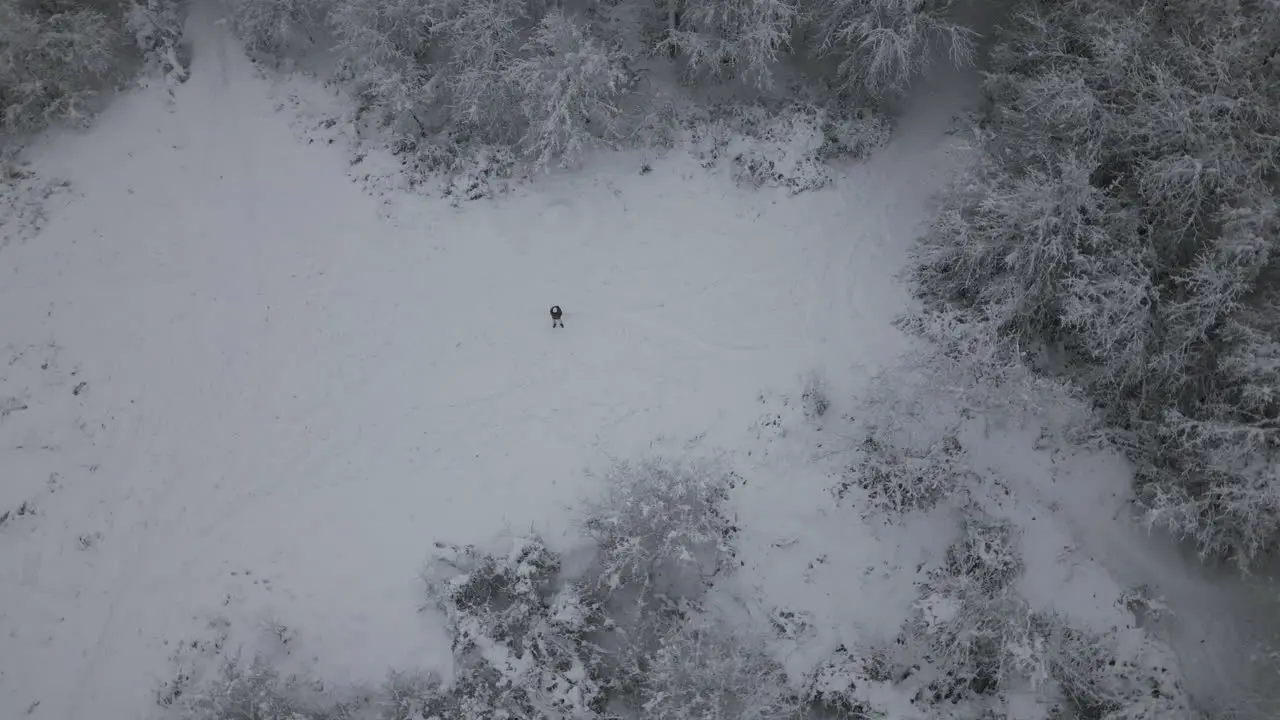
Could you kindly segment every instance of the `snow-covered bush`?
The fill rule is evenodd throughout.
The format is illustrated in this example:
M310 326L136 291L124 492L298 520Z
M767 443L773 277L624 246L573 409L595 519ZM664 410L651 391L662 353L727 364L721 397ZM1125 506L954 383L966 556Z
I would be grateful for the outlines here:
M1042 673L1030 608L1012 587L1023 569L1016 531L1008 522L974 512L962 521L962 537L948 548L945 564L921 584L922 594L913 617L904 628L905 646L920 653L919 700L926 703L957 702L978 695L990 695L1009 688L1009 683Z
M673 594L695 599L715 576L733 567L734 549L731 542L738 529L725 508L729 492L738 482L736 474L710 462L679 463L663 459L651 459L636 463L618 463L604 477L605 488L603 497L584 506L582 527L598 548L600 566L596 581L607 594L620 593L644 602L657 594Z
M132 35L149 71L162 77L170 87L185 81L189 75L189 52L183 42L185 13L185 2L181 0L127 0L124 12L124 25L127 32Z
M965 422L967 405L960 404L961 411L956 411L945 359L931 352L919 355L905 355L903 365L875 376L855 411L859 434L852 439L858 444L848 449L853 455L833 489L838 501L853 497L866 506L869 514L882 515L892 519L905 513L929 511L977 476L968 467L966 451L958 440L961 425Z
M636 464L619 463L604 476L604 497L587 504L582 512L582 528L596 546L596 559L587 579L592 595L607 611L617 637L610 638L610 672L623 677L637 676L663 636L695 609L714 578L735 567L732 540L738 530L725 508L729 490L736 485L737 476L714 463L683 463L651 458Z
M724 151L733 162L735 178L740 183L755 186L784 187L796 193L822 188L831 180L830 168L819 158L819 152L826 139L820 126L815 125L813 117L794 111L759 122L752 134L732 133Z
M1024 569L1017 531L1009 521L989 515L972 504L963 506L959 537L947 550L943 564L931 570L920 584L914 611L893 640L852 648L842 646L806 678L804 698L821 710L842 718L919 717L976 720L1004 717L1078 718L1082 720L1192 720L1197 718L1183 689L1177 659L1168 646L1141 628L1102 634L1083 629L1065 616L1034 610L1016 587ZM1029 693L1038 699L1044 714L1032 717L1018 701ZM901 704L906 697L914 707L910 715L904 715Z
M656 720L797 720L802 704L800 695L792 690L782 666L770 656L761 642L729 627L725 620L700 615L664 635L645 672L645 681L640 699L644 717Z
M1205 558L1230 558L1245 568L1280 545L1277 466L1280 456L1280 292L1274 283L1280 268L1280 203L1273 181L1280 166L1280 74L1274 52L1280 33L1272 4L1215 0L1208 5L1181 0L1162 3L1075 1L1022 6L997 40L985 86L992 104L983 160L946 201L917 252L914 275L924 299L997 329L992 345L1053 349L1038 369L1066 377L1083 388L1110 428L1104 436L1125 450L1138 467L1139 495L1153 521L1193 538Z
M804 415L809 420L816 421L825 416L831 406L830 393L825 378L820 373L813 371L805 375L801 391L801 403Z
M885 697L900 694L894 686L904 678L893 674L902 671L891 667L888 652L882 649L872 649L863 654L852 652L842 644L833 652L832 656L818 665L808 676L802 697L808 705L841 720L859 720L887 716Z
M601 657L588 635L603 630L604 618L576 583L562 581L560 559L537 538L516 539L506 556L489 555L474 549L437 545L442 552L438 560L449 572L444 575L427 573L428 595L445 616L458 672L450 692L467 711L456 717L586 718L600 711L606 698L604 683L600 676Z
M92 115L90 100L116 68L119 50L118 31L106 14L95 9L50 7L45 13L16 0L0 0L0 132L23 132L41 128L51 123L66 121L82 125Z
M249 51L263 53L272 57L279 57L286 52L315 45L318 33L325 27L328 12L334 3L330 0L229 0L229 15L230 25Z
M1146 638L1141 639L1134 648L1125 648L1113 638L1072 627L1065 619L1055 615L1038 614L1034 621L1035 634L1041 639L1041 646L1049 677L1053 680L1057 690L1079 720L1191 720L1199 718L1182 687L1176 659L1165 645Z
M1051 349L1044 344L1002 342L998 323L988 317L978 317L950 308L934 306L927 313L906 315L896 319L895 324L901 331L926 342L901 358L898 369L877 384L890 383L894 393L905 397L908 415L918 417L925 411L935 415L938 407L958 406L962 418L981 417L988 426L991 420L1044 416L1047 398L1059 407L1067 403L1078 404L1078 395L1068 383L1052 376L1038 375L1035 371L1053 366L1056 359ZM886 406L885 412L900 412L895 401Z
M246 664L235 657L222 662L220 674L209 681L193 687L175 697L164 707L163 716L175 720L324 720L341 717L342 705L316 691L315 687L298 677L281 675L275 666L259 657Z
M434 146L443 154L448 154L450 150L456 151L446 164L435 165L437 172L443 171L448 181L443 195L456 205L462 201L472 201L487 197L494 197L502 193L506 186L506 182L516 175L517 159L511 150L502 146L482 145L480 146L444 148Z
M738 104L718 108L710 119L692 124L690 140L693 150L708 168L723 160L730 162L736 180L746 185L785 188L795 193L822 188L830 182L832 175L829 162L845 158L862 159L889 140L889 127L882 117L869 114L850 114L838 115L809 103L793 102L778 107L762 104Z
M1033 612L1013 587L1023 568L1016 533L1010 524L969 507L961 526L961 537L948 549L945 564L932 571L922 583L914 611L893 642L851 650L842 646L811 674L806 685L806 697L813 704L840 717L855 718L891 716L895 698L905 697L932 718L931 708L945 708L938 717L977 718L992 705L998 706L1004 693L1038 677L1047 677L1048 672Z
M968 476L964 450L954 435L947 435L919 449L898 444L874 428L866 436L858 450L860 458L846 473L836 489L837 497L844 498L855 486L866 493L867 500L875 510L894 516L909 512L930 510L957 488L964 477Z
M838 72L846 87L856 92L875 94L904 88L914 77L925 70L936 52L944 51L955 64L968 65L973 59L975 34L949 16L955 0L815 0L810 10L811 21L820 40L817 51L839 59Z
M5 147L2 135L0 135L0 251L12 243L21 243L33 237L44 227L50 216L50 205L71 188L68 180L42 178L26 168L29 161L19 161L14 156L15 146Z

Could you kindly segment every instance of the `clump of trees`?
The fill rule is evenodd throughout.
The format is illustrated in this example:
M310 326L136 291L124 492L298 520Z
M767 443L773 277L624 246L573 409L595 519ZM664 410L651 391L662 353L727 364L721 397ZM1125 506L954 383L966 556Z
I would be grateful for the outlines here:
M334 50L340 59L338 77L355 95L361 119L389 131L395 144L421 172L470 173L478 161L510 173L515 161L535 167L575 164L590 148L665 141L680 134L703 111L725 108L705 98L674 101L665 77L701 88L727 89L734 96L730 116L753 104L769 115L790 112L787 119L805 121L817 139L795 159L737 150L749 181L805 188L817 186L810 156L831 156L846 148L855 155L884 139L883 125L864 119L859 111L884 93L903 88L943 46L958 63L972 55L973 34L950 18L951 1L899 0L608 0L588 4L539 0L233 0L232 24L249 48L277 60L311 49ZM793 167L797 180L776 177Z
M94 101L100 92L136 70L140 62L157 63L165 73L180 79L186 75L179 52L180 8L176 0L103 0L95 2L68 0L0 0L0 144L7 135L36 131L55 123L83 124L94 114Z
M1039 718L1197 720L1179 684L1178 666L1167 647L1138 629L1121 638L1091 634L1062 617L1033 610L1016 589L1024 569L1019 532L1010 522L968 502L960 502L956 538L941 561L922 577L914 611L893 637L837 649L829 659L801 673L788 674L766 635L731 614L722 593L711 603L711 589L735 579L737 530L728 502L743 479L719 463L675 463L659 459L615 466L604 476L605 493L583 506L578 519L590 545L571 562L536 536L512 537L490 549L439 543L423 575L427 608L440 612L451 640L454 669L448 681L433 673L397 672L378 688L330 688L300 676L284 675L267 656L232 658L211 678L183 671L158 699L173 720L226 720L257 717L297 720L529 719L600 720L611 718L798 720L821 717L862 718L904 713L923 718L988 718L1009 716L1019 693L1041 698ZM287 644L293 636L279 626L272 630Z
M906 715L893 700L908 697L912 716L930 718L984 718L1016 716L1030 718L1073 717L1090 720L1200 720L1183 688L1177 663L1168 646L1140 630L1099 634L1080 627L1064 616L1032 609L1015 586L1024 569L1018 530L1006 520L989 514L975 505L965 505L956 539L946 552L945 560L921 581L913 613L891 641L840 648L809 677L809 694L815 703L836 717L858 718ZM1035 710L1012 699L1027 693L1037 698Z
M632 714L658 718L752 717L767 720L798 718L801 697L790 689L780 664L768 654L760 638L738 631L702 601L714 581L732 572L736 528L725 504L739 480L733 472L714 464L684 464L652 460L615 466L604 476L605 494L584 507L579 518L594 551L586 569L570 572L561 556L536 536L511 538L495 551L441 543L423 575L427 607L442 614L451 639L455 670L449 683L434 674L395 674L383 688L344 697L318 696L311 686L280 675L270 662L258 657L245 664L231 659L220 675L164 697L169 716L183 720L227 720L245 717L291 718L295 720L354 717L382 720L445 718L484 720L503 718L586 720Z
M1103 436L1125 450L1136 465L1139 496L1151 521L1194 539L1203 558L1230 559L1247 568L1274 551L1280 538L1280 234L1280 17L1274 3L1234 0L1139 2L1123 0L1070 0L1058 3L1021 3L998 33L984 85L991 104L978 165L950 194L916 252L912 275L930 310L968 327L991 329L1005 342L1006 357L1024 358L1044 373L1068 379L1093 402L1106 426Z

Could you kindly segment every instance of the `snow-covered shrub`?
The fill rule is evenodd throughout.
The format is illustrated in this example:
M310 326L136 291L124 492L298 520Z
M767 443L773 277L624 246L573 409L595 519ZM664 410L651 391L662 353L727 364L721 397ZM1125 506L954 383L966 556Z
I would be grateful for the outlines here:
M428 595L445 615L458 673L449 691L458 701L458 718L516 717L521 718L587 718L600 711L605 701L605 682L600 678L601 657L588 635L603 629L605 619L577 585L560 578L561 560L537 538L516 539L506 556L487 555L472 547L462 548L438 545L441 555L437 561L449 570L445 575L427 573Z
M1034 620L1035 632L1042 639L1041 646L1049 676L1077 718L1085 720L1193 720L1200 717L1193 710L1181 683L1176 659L1164 644L1143 637L1133 648L1126 648L1112 638L1072 627L1063 618L1053 615L1037 615Z
M613 139L613 125L618 112L617 100L631 82L631 77L624 67L624 57L618 49L609 48L591 36L584 24L555 9L542 18L523 49L524 56L512 64L508 72L510 79L519 89L520 107L527 124L526 136L519 142L523 151L540 168L557 159L563 166L574 163L592 146Z
M288 51L315 45L319 31L324 28L329 10L335 4L330 0L229 0L229 18L231 27L249 51L263 53L272 57L279 57Z
M1058 714L1043 717L1074 717L1083 720L1192 720L1196 717L1181 686L1177 661L1170 648L1139 629L1110 637L1081 629L1062 616L1034 611L1015 589L1024 566L1011 524L969 508L961 526L961 536L947 551L945 562L922 582L914 614L904 624L895 642L852 651L842 646L807 678L805 697L818 708L844 718L894 717L902 713L894 707L905 695L924 717L971 718L1015 717L1011 697L1028 691L1059 706Z
M483 145L466 147L442 148L446 153L450 150L456 151L448 163L436 166L436 172L443 172L447 182L443 195L455 204L464 201L471 201L499 195L504 191L507 182L516 175L517 158L510 149L498 146Z
M874 94L904 88L909 81L927 68L935 52L943 49L955 64L964 65L973 62L975 33L949 17L955 0L815 0L810 10L810 18L820 39L819 52L837 58L839 75L849 89Z
M451 693L439 676L434 673L411 673L391 671L377 704L383 710L377 717L386 720L429 720L433 718L465 718L459 707L461 699L455 693Z
M733 133L724 151L734 164L735 177L740 183L756 186L784 187L795 193L822 188L831 181L830 169L819 157L819 152L826 139L813 117L801 112L793 111L767 119L763 119L752 134Z
M641 699L642 717L658 720L797 720L802 706L800 695L791 689L783 669L758 639L748 637L728 626L725 620L699 616L665 634L646 669Z
M43 178L26 169L23 163L10 159L10 154L3 149L3 138L0 138L0 251L12 243L21 243L35 236L46 224L50 215L49 207L59 195L65 194L70 187L69 181Z
M281 675L276 667L259 657L246 664L235 658L225 660L218 676L175 697L164 707L163 716L175 720L238 720L242 719L267 720L325 720L342 717L342 705L319 694L313 686L298 677Z
M1275 441L1271 433L1257 432L1257 439L1246 437L1253 431L1220 423L1191 423L1174 419L1166 426L1156 428L1157 439L1165 441L1163 447L1198 460L1188 474L1171 480L1158 474L1158 467L1148 466L1141 468L1139 498L1145 508L1147 525L1164 527L1184 537L1194 538L1202 557L1235 558L1240 564L1275 555L1280 536L1280 453L1265 444ZM1209 448L1197 443L1203 439L1177 433L1191 430L1187 425L1196 425L1225 436L1217 447Z
M959 428L965 419L965 412L955 412L950 392L948 383L940 380L948 369L942 359L926 354L904 356L904 365L875 377L856 410L860 432L857 446L849 448L855 458L843 471L834 489L837 499L843 500L851 495L867 502L870 512L895 517L905 513L931 510L974 477L967 464L967 454L958 439Z
M831 405L829 389L823 376L815 371L807 374L804 378L801 393L801 402L806 419L817 420L825 416Z
M882 649L869 650L864 654L858 654L841 645L833 652L832 656L818 665L807 677L803 697L806 703L821 712L842 720L861 720L888 716L886 697L901 693L893 686L905 678L894 674L904 672L891 666L888 652Z
M1273 181L1280 166L1280 78L1273 49L1280 39L1271 4L1176 0L1158 4L1073 0L1018 9L994 48L985 87L992 106L983 160L947 199L915 258L914 276L925 299L998 329L992 345L1053 349L1051 361L1038 368L1070 379L1085 391L1110 428L1105 437L1118 443L1138 466L1139 496L1153 521L1192 537L1205 558L1229 558L1246 567L1280 545L1280 507L1276 504L1280 442L1280 297L1275 281L1279 270L1280 204Z
M794 194L821 188L831 181L830 161L844 158L863 159L888 139L889 129L883 118L868 113L836 115L826 109L802 101L778 107L763 105L733 105L718 109L713 119L693 126L692 138L694 151L702 157L704 165L709 167L722 158L731 162L735 178L745 185L787 188Z
M956 703L1006 690L1010 684L1045 673L1030 608L1012 587L1023 568L1015 530L1008 522L974 512L962 521L962 537L948 549L945 564L923 581L915 615L905 624L900 643L905 649L897 661L916 668L913 680L917 687L916 701L926 704Z
M908 415L919 418L924 411L936 415L937 407L958 406L962 418L981 417L988 425L992 418L1044 417L1046 399L1051 398L1055 405L1078 404L1078 395L1068 383L1050 376L1037 375L1035 370L1052 366L1055 358L1050 347L1002 341L997 322L988 317L977 317L952 309L934 306L927 313L906 315L894 320L899 329L926 342L901 358L898 370L878 383L891 382L895 394L906 398ZM895 400L885 412L902 412Z
M186 3L182 0L127 0L124 12L124 25L127 32L132 35L149 71L159 75L170 87L186 81L189 75L189 52L183 42Z
M499 553L440 543L423 576L428 605L442 613L452 646L455 673L448 683L435 674L395 672L378 688L316 690L317 684L279 673L262 657L249 666L230 661L219 678L203 679L187 673L165 704L174 720L337 720L341 718L368 720L602 720L613 717L640 717L671 720L799 718L801 695L793 691L781 666L768 653L762 639L730 626L723 615L703 612L698 605L712 577L731 566L734 527L722 506L737 477L714 464L683 464L652 460L634 465L617 465L607 474L604 498L587 506L582 526L596 543L593 560L572 574L565 571L561 557L536 537L513 538Z
M41 128L51 123L66 121L79 124L87 122L92 113L89 101L116 68L119 48L117 29L106 14L94 9L50 7L47 13L16 0L0 0L0 132L27 131Z
M895 444L894 440L873 429L867 435L858 450L860 457L847 471L836 489L837 496L843 499L855 486L865 492L868 501L875 510L892 516L910 512L930 510L959 486L960 480L968 475L964 450L954 435L947 435L920 449Z

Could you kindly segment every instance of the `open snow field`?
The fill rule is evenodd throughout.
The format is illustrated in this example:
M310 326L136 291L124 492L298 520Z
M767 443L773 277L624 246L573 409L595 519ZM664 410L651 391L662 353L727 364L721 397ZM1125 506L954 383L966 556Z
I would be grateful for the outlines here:
M434 540L469 542L532 526L554 538L568 531L566 509L592 490L583 470L652 451L709 452L754 446L756 419L775 410L760 391L798 388L802 372L824 370L842 391L903 348L888 323L906 295L891 279L946 150L894 148L831 191L793 199L743 190L687 161L661 162L646 176L629 156L566 178L546 178L506 200L457 208L421 199L384 221L380 204L352 181L343 149L299 140L273 91L219 26L199 15L192 20L193 74L168 109L159 89L123 97L85 135L53 139L35 155L40 173L69 179L73 189L37 238L4 249L0 301L6 345L4 392L28 406L0 423L6 472L2 508L29 502L35 513L9 519L0 548L2 566L0 688L5 716L33 705L34 718L136 718L167 671L174 642L202 630L211 612L251 626L271 616L290 626L333 677L377 679L390 667L440 662L448 648L414 614L421 601L417 573ZM812 512L825 503L789 477L772 511ZM566 329L551 331L547 307L564 306ZM777 519L803 530L804 516Z
M373 197L355 180L344 143L308 142L296 112L325 94L307 79L276 84L260 77L206 4L191 18L192 77L169 102L159 88L120 98L86 134L53 136L32 153L36 173L71 183L51 204L41 232L0 252L0 718L110 720L145 717L183 644L208 638L211 620L231 628L223 652L254 651L265 629L280 629L298 660L334 681L376 681L392 668L447 665L448 644L422 605L418 571L435 541L476 542L532 528L554 541L575 536L571 513L613 458L721 456L748 481L735 499L743 528L741 601L762 616L777 606L799 611L810 625L779 650L801 667L860 636L891 636L908 613L920 567L937 561L954 528L946 518L921 517L900 528L867 524L831 498L832 451L852 444L840 417L862 385L909 346L890 322L907 304L907 291L895 279L929 198L966 154L945 130L962 106L964 83L940 79L889 147L824 191L795 196L743 189L675 153L641 175L638 155L612 155L569 175L548 176L506 197L456 207L414 196ZM1049 525L1021 509L1028 531L1044 528L1029 553L1034 599L1059 603L1073 587L1073 610L1102 627L1125 622L1114 601L1128 582L1161 583L1160 568L1135 581L1135 561L1109 567L1102 548L1071 549L1076 534L1133 540L1122 528L1105 537L1078 524L1092 506L1041 496L1050 474L1033 459L1004 471L1040 473L1011 485L1024 507L1071 509ZM797 396L811 371L825 376L836 404L822 430L800 419ZM1197 586L1194 610L1230 594ZM566 329L552 331L547 307L564 306ZM1052 562L1059 544L1074 561ZM988 443L1028 440L1013 432Z

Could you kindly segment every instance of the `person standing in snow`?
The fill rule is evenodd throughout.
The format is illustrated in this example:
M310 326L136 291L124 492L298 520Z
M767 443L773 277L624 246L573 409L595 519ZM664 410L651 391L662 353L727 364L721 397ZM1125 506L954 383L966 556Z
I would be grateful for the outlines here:
M563 314L561 308L557 305L550 307L550 312L553 322L553 328L559 327L560 328L565 328L561 318Z

